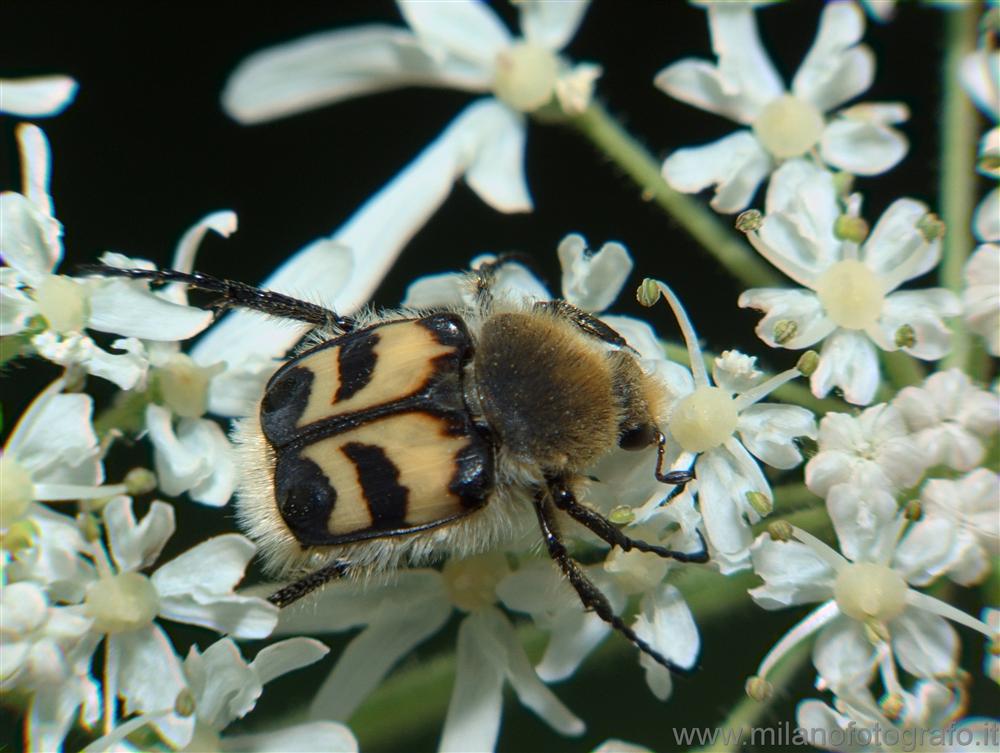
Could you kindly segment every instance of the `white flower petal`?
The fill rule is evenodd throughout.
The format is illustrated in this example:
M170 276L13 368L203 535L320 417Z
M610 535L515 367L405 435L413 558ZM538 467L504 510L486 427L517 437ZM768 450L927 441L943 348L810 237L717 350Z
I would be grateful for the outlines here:
M212 322L212 312L201 309L172 303L151 292L146 284L135 281L116 278L90 281L88 327L99 331L156 341L175 341L190 338L202 331Z
M981 244L967 262L964 272L965 286L963 298L966 319L971 329L984 337L988 351L994 355L1000 355L1000 246L993 244ZM996 206L1000 206L1000 189L997 189Z
M197 447L188 447L174 431L172 415L168 409L152 403L147 406L145 416L148 435L154 449L154 464L160 487L169 496L178 496L203 481L210 475L211 471Z
M296 753L359 753L359 744L350 729L344 725L328 721L317 721L304 723L267 732L251 734L226 736L221 742L221 751L236 753L273 753L277 751L296 751Z
M783 542L774 540L767 534L761 534L754 543L751 552L754 571L766 582L763 586L750 589L749 593L756 603L766 609L775 610L795 605L822 602L832 597L835 574L832 568L811 549L798 541Z
M866 46L856 46L864 33L864 16L856 4L848 2L826 3L820 20L816 38L793 79L792 88L793 93L816 106L822 112L828 112L868 89L874 77L875 62L873 53Z
M50 268L54 268L62 257L61 226L54 218L54 210L52 198L49 192L51 173L51 151L49 143L42 129L30 123L21 123L15 128L21 157L21 167L23 192L27 199L46 217L45 226L48 236L48 244L53 254L50 258Z
M712 546L730 557L747 554L752 541L748 516L758 517L750 508L745 496L748 491L756 491L771 497L770 489L754 460L736 441L704 453L698 459L698 498L704 521L708 540Z
M803 460L795 440L799 437L816 438L817 429L813 412L797 406L758 403L747 408L740 412L737 429L741 439L748 451L771 467L782 469L788 469L797 465Z
M702 147L680 149L671 154L664 163L662 172L665 179L673 189L686 193L696 193L711 186L715 186L715 194L710 203L715 210L722 213L734 213L745 209L753 198L760 184L772 169L771 159L759 143L749 131L739 131Z
M133 512L131 498L122 496L111 500L104 508L103 517L112 555L120 571L137 571L150 566L155 562L167 541L173 534L176 529L173 506L160 501L154 501L146 514L137 525Z
M955 294L943 288L898 291L886 297L880 317L876 325L865 331L883 350L890 351L898 349L896 334L904 325L912 328L915 340L914 345L902 348L907 354L926 360L938 360L949 352L951 345L951 333L942 318L957 316L961 313L961 302Z
M193 646L184 665L185 673L191 678L193 665L197 666L197 683L191 680L189 687L195 695L198 722L216 729L221 729L251 711L262 691L262 684L247 664L233 641L226 637L211 644L200 657Z
M448 272L439 274L427 275L418 278L408 285L402 303L404 307L420 309L462 307L466 305L466 298L470 287L469 278L465 273Z
M255 408L263 393L267 380L274 371L277 365L276 360L257 354L249 354L247 358L237 363L227 363L224 371L211 379L208 388L207 413L227 417L241 417L249 415ZM211 354L206 349L197 349L197 355L203 359L211 358ZM212 365L198 362L199 367Z
M825 397L835 386L842 390L846 401L856 405L867 405L874 397L880 374L877 355L871 341L864 335L855 331L838 329L826 339L821 350L819 365L811 378L812 393L818 397Z
M223 108L231 117L244 124L263 122L362 95L410 85L446 85L464 89L485 90L490 86L489 70L428 51L410 31L389 26L371 25L355 28L322 32L257 52L240 63L227 82L222 95Z
M194 501L213 506L221 506L227 503L233 494L236 483L236 469L232 447L220 426L212 421L204 419L182 419L178 426L178 438L189 451L201 456L204 462L211 470L210 474L191 486L188 493Z
M604 640L611 633L611 628L595 614L584 613L581 609L577 614L565 613L553 624L546 650L535 669L539 678L547 683L556 682L567 679L574 674L583 662Z
M161 599L161 614L164 618L183 623L205 627L220 633L229 634L242 639L260 639L269 637L278 621L278 608L263 599L234 595L219 596L198 594L168 596Z
M562 294L564 299L575 306L589 312L600 312L609 307L618 296L633 267L632 259L624 246L616 242L607 242L596 252L590 251L583 236L572 234L562 239L556 251L562 268Z
M748 109L746 114L752 117L767 103L784 92L784 86L762 44L757 27L755 11L752 5L723 3L709 5L707 9L713 50L717 56L719 69L727 91L739 92Z
M842 616L835 619L820 632L813 647L813 662L826 685L833 687L849 687L867 683L876 664L875 652L871 643L866 637L861 623Z
M941 616L916 608L908 608L903 614L889 624L893 650L897 659L904 670L917 677L933 677L950 676L955 672L959 648L958 636L953 627Z
M884 535L884 531L894 520L898 509L894 496L885 490L875 487L864 487L850 483L843 483L832 486L827 495L827 508L837 534L841 552L851 561L876 561Z
M526 128L524 117L511 109L499 106L483 113L477 126L480 132L479 142L472 160L465 173L465 180L481 199L499 211L507 213L532 211L533 204L524 174Z
M940 258L941 250L939 241L928 242L916 225L928 214L927 206L919 201L904 198L894 201L879 218L863 247L863 262L880 277L890 276L900 268L905 268L905 275L897 284L921 275L933 268Z
M700 109L720 115L743 124L750 124L758 111L759 104L744 96L743 92L724 79L722 73L713 65L706 61L688 58L676 62L658 72L654 80L654 85L670 96Z
M339 656L333 670L324 681L310 704L310 716L315 719L347 720L375 688L379 686L392 669L418 646L441 629L452 613L451 605L443 599L388 600L367 620L368 626L349 643Z
M0 254L5 264L20 272L25 282L33 285L40 283L43 276L50 273L62 257L62 246L61 242L62 228L58 221L46 214L24 196L13 192L0 193L0 222L5 230L0 236Z
M161 597L176 596L188 596L196 593L204 596L229 594L242 579L246 569L256 550L255 544L239 534L224 534L204 541L159 567L152 576L152 581Z
M47 753L51 751L61 751L65 737L78 718L77 710L81 702L79 685L71 679L60 685L32 694L25 724L27 737L24 748L31 753Z
M554 51L562 50L576 33L590 4L589 0L567 0L563 2L550 2L546 0L530 0L519 4L520 26L525 39Z
M1000 66L1000 51L992 50L982 47L965 56L961 64L960 73L961 81L970 96L985 114L995 121L1000 117L1000 101L998 101L998 92L1000 92L1000 84L997 71Z
M683 668L689 669L694 667L700 650L700 639L697 627L689 607L678 589L674 586L663 583L643 598L641 610L633 626L637 635L668 659Z
M15 427L5 449L30 473L34 482L92 483L97 485L104 477L98 453L97 438L91 423L93 401L89 395L59 393L64 383L58 379L39 395ZM67 467L75 469L67 474Z
M175 250L171 265L172 269L188 273L194 271L194 262L197 251L207 232L211 230L224 237L228 237L237 230L238 224L237 215L228 209L207 214L184 233ZM159 292L161 296L175 303L184 305L188 304L187 293L187 286L181 283L174 283Z
M117 670L116 678L119 693L125 700L125 713L140 711L159 711L174 707L178 694L185 686L181 664L173 649L169 639L159 626L154 624L146 628L114 634L108 637L106 650L113 655L111 663ZM171 715L154 721L153 725L176 747L183 747L190 740L194 725L194 719Z
M17 288L17 282L11 277L16 277L17 273L11 267L0 267L0 336L7 336L19 333L26 328L30 319L38 313L38 307L34 300L23 291Z
M295 637L272 644L260 650L249 666L257 675L262 685L287 673L319 661L329 652L329 648L319 640L303 637Z
M513 626L504 615L493 607L470 616L469 620L477 620L477 629L486 632L501 650L500 659L509 682L522 705L531 710L556 731L565 736L579 736L585 731L584 722L571 712L540 679L532 666Z
M973 223L976 236L982 241L996 242L1000 240L1000 188L994 188L984 197L976 208Z
M794 350L810 347L830 334L836 326L826 314L816 294L811 291L794 289L756 288L742 292L737 303L742 308L752 308L765 312L765 316L756 324L755 332L761 340L772 347L782 347ZM775 339L776 325L780 323L790 322L795 325L794 334L779 344Z
M15 79L0 79L0 112L19 117L32 118L59 115L73 100L79 86L73 78L63 75L48 75Z
M397 5L405 20L432 54L440 50L454 54L479 66L485 71L493 71L495 64L496 56L511 44L511 36L498 17L488 5L470 0L451 0L447 3L439 4L427 3L420 0L398 0Z
M829 123L823 132L819 147L821 156L825 162L843 171L864 176L876 175L888 171L902 160L908 149L908 139L897 130L877 123L848 118L838 118Z
M438 749L439 753L467 753L471 751L492 751L498 737L502 707L502 692L505 674L501 663L500 648L488 635L487 629L473 614L462 621L458 631L456 654L456 676Z
M922 519L911 526L896 548L893 557L893 569L902 574L911 585L924 587L950 568L959 552L955 545L957 541L957 531L953 522L940 517Z

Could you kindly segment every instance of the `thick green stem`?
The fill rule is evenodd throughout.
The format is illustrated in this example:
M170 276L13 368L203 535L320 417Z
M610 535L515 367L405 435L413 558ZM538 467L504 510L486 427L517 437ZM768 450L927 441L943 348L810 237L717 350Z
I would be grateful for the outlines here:
M961 293L964 267L973 247L971 224L974 203L976 146L978 123L974 107L960 84L960 67L963 59L977 46L977 24L981 10L981 3L964 3L942 14L946 35L942 68L941 167L939 203L946 230L940 275L941 285L957 293ZM971 336L963 321L957 317L952 323L952 349L942 366L967 369L971 354Z
M568 121L637 183L644 199L654 201L670 215L735 277L747 285L755 287L782 285L782 279L771 267L754 254L746 243L716 215L694 198L671 189L662 178L659 162L600 105L595 102L583 114Z

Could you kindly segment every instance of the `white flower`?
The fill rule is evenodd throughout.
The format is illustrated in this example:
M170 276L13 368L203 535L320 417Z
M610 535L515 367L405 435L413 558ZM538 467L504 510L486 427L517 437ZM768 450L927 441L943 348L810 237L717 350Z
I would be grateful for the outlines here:
M503 686L508 681L521 702L563 735L581 735L583 725L538 678L508 618L496 608L496 585L509 571L505 556L500 551L460 560L449 560L441 572L425 569L402 570L388 586L367 589L349 582L331 583L307 609L283 611L277 633L325 633L364 626L362 631L348 644L314 699L309 713L313 719L347 719L401 658L442 628L456 608L466 613L459 627L456 676L439 750L444 751L493 750L499 730Z
M982 620L988 624L993 632L993 636L987 647L986 655L984 659L984 673L994 681L1000 684L1000 609L994 608L985 608L982 613Z
M1000 399L992 393L976 386L965 372L955 368L930 374L922 386L905 387L891 402L900 411L923 454L927 467L942 464L959 471L968 471L979 465L986 452L982 443L1000 430Z
M761 183L783 160L815 154L837 169L861 175L875 175L890 169L904 157L908 142L892 125L907 120L908 109L900 103L866 103L833 112L869 88L874 76L874 55L868 47L858 43L864 33L864 17L854 2L830 2L824 6L816 38L787 91L762 45L752 3L707 3L708 18L717 65L699 59L684 59L669 66L656 76L655 85L675 98L750 127L706 146L677 150L664 162L663 175L674 189L689 193L716 186L712 205L718 212L738 212L748 206Z
M48 76L27 77L14 79L6 78L0 79L0 112L19 117L34 118L58 115L74 100L78 87L77 82L69 76L61 75L46 75Z
M984 338L987 350L993 355L1000 355L1000 244L981 244L969 259L964 270L965 286L963 293L964 314L969 327ZM1000 214L1000 195L993 204L997 214Z
M837 697L833 709L817 699L810 699L798 704L796 716L798 727L811 745L828 750L875 753L879 751L920 750L956 753L979 750L993 746L996 740L996 722L992 720L971 719L955 724L965 708L960 694L933 680L924 680L917 683L912 693L904 690L895 695L885 696L881 704L877 704L868 689L852 688Z
M912 487L918 482L927 466L922 450L914 437L909 434L902 413L893 405L879 404L864 410L860 415L832 412L825 415L819 423L818 444L819 452L807 462L804 478L809 489L819 496L826 497L834 485L850 483L861 489L879 489L892 492Z
M62 394L63 380L57 380L47 387L32 403L16 424L0 456L0 528L5 534L4 548L10 552L10 560L6 563L7 577L12 580L29 580L45 585L52 597L76 600L91 576L89 567L78 555L87 548L73 518L59 514L39 503L102 498L125 492L124 485L102 485L104 474L101 449L91 424L92 397L82 394Z
M587 1L518 3L524 39L513 38L488 4L464 0L441 3L399 0L398 6L410 29L372 25L322 33L258 53L243 63L232 76L223 95L224 109L241 122L258 122L365 94L415 84L494 93L493 106L469 134L475 133L477 142L465 171L466 182L488 203L504 212L531 210L531 201L523 174L523 155L526 132L523 114L557 100L565 112L578 113L588 106L599 67L585 64L574 67L557 55L573 36L587 7ZM491 139L478 138L491 132Z
M989 626L952 606L909 587L927 585L951 567L957 554L955 525L945 519L926 519L912 525L902 537L907 521L886 493L867 494L862 491L854 496L855 509L842 504L830 512L845 557L802 529L793 528L793 541L775 541L763 533L753 545L754 569L766 584L750 591L751 597L766 609L778 609L800 604L823 603L777 642L761 663L757 675L763 680L779 659L793 647L819 630L812 657L821 679L818 686L836 688L866 686L877 667L887 692L901 694L895 662L915 677L952 676L957 669L958 637L946 618L991 636Z
M49 146L43 132L33 125L21 124L17 129L24 179L24 194L6 192L0 195L0 253L6 266L0 270L0 336L24 332L32 336L32 344L40 355L64 366L79 365L89 373L111 380L125 390L142 383L147 366L144 350L137 338L161 341L185 339L204 329L212 320L209 312L169 302L151 293L145 284L124 279L79 279L55 274L63 255L61 224L55 219L48 189L50 166ZM86 328L125 336L112 342L112 347L124 353L106 352L83 332Z
M562 298L571 304L588 312L600 312L610 306L618 296L633 266L632 260L627 250L618 242L607 242L596 252L590 250L584 237L578 234L571 234L562 239L557 249L562 271ZM415 308L432 308L453 305L473 306L475 302L475 290L467 273L445 273L420 277L408 286L403 302L403 306ZM526 267L513 259L502 264L496 271L491 290L495 297L512 297L534 301L551 299L552 295ZM471 267L473 271L485 263L494 263L497 256L486 254L472 260Z
M775 174L768 189L766 214L758 232L748 232L748 237L760 255L805 289L751 289L741 294L738 305L766 312L755 332L770 346L801 350L824 340L819 365L811 378L812 393L822 398L835 386L843 390L846 401L863 406L872 400L880 379L876 347L886 351L901 350L923 360L937 360L950 349L950 333L941 319L961 313L958 297L943 288L892 292L904 282L924 274L938 263L942 249L925 206L909 198L893 201L863 243L839 238L836 229L840 213L832 174L801 160L787 162ZM856 220L860 208L857 198L849 206L847 220Z
M275 751L357 753L357 741L344 725L331 722L311 722L261 733L222 736L221 732L232 722L243 717L253 709L263 690L263 685L282 675L319 660L329 651L322 643L309 638L294 638L273 644L261 650L252 662L246 663L232 639L224 638L211 645L202 653L193 645L182 666L190 698L180 703L193 709L194 733L185 750L202 751ZM109 750L141 727L167 717L183 719L172 705L169 709L138 716L122 724L109 734L87 746L83 753L98 753Z
M115 723L114 698L123 697L125 714L173 709L179 694L186 684L180 662L164 630L154 621L157 616L183 623L198 625L242 638L262 638L269 635L277 621L277 608L261 599L232 593L254 553L255 545L241 535L227 534L211 538L166 563L149 576L139 572L153 565L175 528L173 507L156 500L145 517L136 522L129 497L116 497L105 506L103 515L111 556L110 561L99 541L91 549L100 578L89 585L83 605L74 608L93 621L91 644L92 649L106 635L106 669L104 679L105 725L108 732ZM176 747L186 746L194 732L194 718L171 715L150 722Z
M929 480L923 486L920 499L924 516L929 519L940 517L953 522L957 526L958 546L963 554L948 573L952 579L964 585L970 585L978 582L988 574L990 561L1000 555L1000 476L986 468L979 468L956 480L940 479Z
M90 654L85 638L91 626L90 619L73 614L69 609L51 605L42 588L35 584L21 582L0 586L0 650L4 659L0 665L0 691L5 693L15 691L31 694L26 719L27 751L57 751L71 726L81 715L85 723L92 724L100 715L97 686L88 674Z
M960 73L961 82L974 102L995 125L1000 117L1000 51L983 47L969 54L962 62ZM994 187L983 199L976 210L973 225L977 237L982 241L995 242L1000 240L1000 187ZM979 153L979 171L993 180L1000 178L1000 127L994 127L981 138Z
M694 329L675 294L661 282L648 280L642 286L652 285L666 300L676 316L688 348L692 373L667 387L668 417L664 432L682 454L670 463L672 468L689 467L697 456L697 479L688 487L696 491L709 545L723 574L748 566L752 537L750 526L759 521L773 503L771 489L755 457L775 468L788 469L800 464L802 456L794 441L798 437L816 437L814 414L802 407L758 402L776 388L801 374L797 367L766 380L753 367L753 359L731 351L716 359L710 381Z

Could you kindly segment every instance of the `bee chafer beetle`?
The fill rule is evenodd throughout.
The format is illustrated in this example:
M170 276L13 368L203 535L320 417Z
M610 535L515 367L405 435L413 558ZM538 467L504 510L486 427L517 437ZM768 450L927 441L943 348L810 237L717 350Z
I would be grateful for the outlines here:
M182 282L217 295L212 309L245 308L314 325L306 343L270 377L256 411L233 428L240 463L237 514L242 528L258 543L266 570L275 577L295 580L268 599L283 608L336 577L357 577L483 552L501 545L527 520L535 519L548 552L585 605L658 662L674 671L687 672L654 650L621 620L569 553L560 534L559 517L566 514L612 546L690 562L706 562L707 550L679 552L630 538L598 512L576 500L587 468L611 450L657 447L656 479L679 487L692 477L690 471L663 472L665 437L659 429L661 385L644 372L624 338L602 321L564 301L523 302L493 296L492 281L503 258L469 273L473 305L433 311L401 310L348 317L285 295L197 273L100 267L101 274L164 282Z

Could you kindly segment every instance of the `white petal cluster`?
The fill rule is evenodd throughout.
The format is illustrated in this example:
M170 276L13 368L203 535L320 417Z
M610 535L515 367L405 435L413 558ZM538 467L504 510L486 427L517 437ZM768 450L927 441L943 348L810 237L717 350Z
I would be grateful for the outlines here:
M866 405L872 401L880 379L877 351L902 351L922 360L938 360L950 350L950 332L943 319L961 313L959 298L943 288L894 291L906 281L924 274L938 263L942 251L926 206L909 198L892 202L864 242L838 234L838 219L858 217L860 197L852 197L842 209L832 174L802 160L792 160L777 170L768 189L766 213L758 230L747 233L755 248L772 264L805 289L766 288L744 291L738 305L763 311L765 315L755 331L771 347L802 349L823 342L819 365L811 378L812 391L821 398L837 386L851 404Z
M674 98L732 120L746 128L705 146L677 150L664 161L663 175L672 188L689 194L714 186L713 208L722 213L738 212L750 204L762 181L786 160L813 154L835 169L859 175L875 175L889 170L905 156L908 141L893 126L908 119L908 109L900 103L867 103L842 107L871 87L876 63L871 49L859 43L864 31L864 15L852 0L826 3L815 39L787 90L761 42L753 3L705 3L716 62L688 58L672 64L656 75L655 85Z

